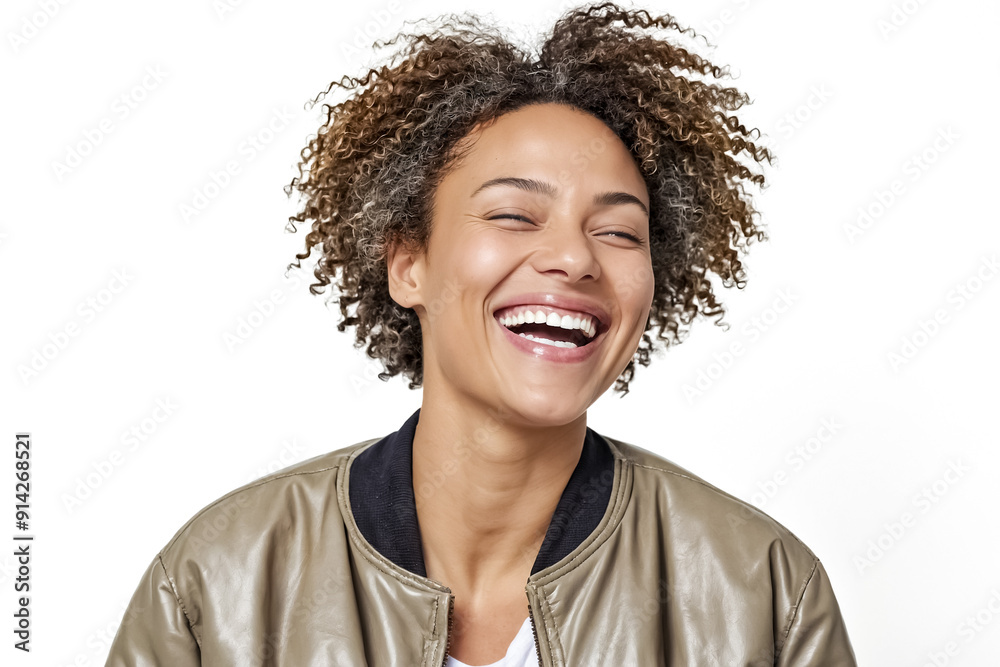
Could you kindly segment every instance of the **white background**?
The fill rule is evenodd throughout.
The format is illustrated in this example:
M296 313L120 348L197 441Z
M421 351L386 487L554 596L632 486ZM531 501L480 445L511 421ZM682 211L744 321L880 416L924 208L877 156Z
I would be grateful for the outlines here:
M305 231L284 232L295 205L282 192L321 113L303 104L334 80L376 62L370 43L396 34L404 21L462 9L465 2L351 3L335 2L46 2L6 1L2 19L3 213L0 217L0 308L3 318L1 539L13 545L13 438L20 429L32 433L32 654L13 650L13 546L0 548L1 663L55 665L102 665L111 637L145 566L180 526L205 504L265 472L393 430L420 404L420 392L373 379L378 368L335 329L337 311L306 291L311 275L283 269L303 247ZM772 186L754 196L771 241L751 246L746 289L721 289L729 331L700 319L686 342L639 371L628 397L607 394L589 411L592 428L657 452L770 513L814 549L829 570L861 665L992 665L1000 651L1000 591L996 431L990 420L997 403L998 216L995 208L998 5L988 2L724 0L654 2L641 6L672 14L716 43L700 53L732 67L734 84L755 100L738 117L769 135L780 161L765 172ZM553 1L508 1L482 4L505 26L544 30L562 7ZM180 206L194 204L196 193L212 195L203 210L185 220ZM212 176L232 160L240 172L215 189ZM70 152L87 153L67 171ZM235 347L225 337L250 333ZM122 439L134 427L143 439Z

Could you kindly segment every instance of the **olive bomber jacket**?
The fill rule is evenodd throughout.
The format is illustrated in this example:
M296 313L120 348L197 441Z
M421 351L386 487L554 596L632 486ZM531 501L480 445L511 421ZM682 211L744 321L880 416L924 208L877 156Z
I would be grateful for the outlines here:
M318 456L252 482L210 504L185 524L151 562L131 600L106 661L110 667L275 666L444 666L454 600L449 588L425 576L412 484L410 452L419 409L395 433ZM646 449L601 436L588 428L580 459L563 492L524 589L540 664L544 667L613 666L856 666L856 661L834 593L822 564L800 540L771 518Z

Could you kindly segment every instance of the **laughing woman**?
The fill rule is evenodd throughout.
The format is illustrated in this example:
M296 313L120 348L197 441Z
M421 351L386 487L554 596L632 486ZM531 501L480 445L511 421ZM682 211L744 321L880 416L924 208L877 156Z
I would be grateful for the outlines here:
M776 521L650 451L589 430L586 411L609 387L625 393L638 365L647 366L654 346L675 343L696 315L721 315L708 274L742 286L741 254L751 238L764 239L743 186L765 180L750 168L772 157L730 113L748 100L739 91L704 80L726 72L653 31L681 28L671 19L607 4L569 12L557 22L536 56L523 52L471 17L457 17L428 35L411 35L401 61L339 86L355 92L328 112L290 187L304 197L294 222L311 224L300 261L318 249L314 294L333 283L344 321L389 377L401 374L423 390L421 407L393 433L331 452L253 482L211 504L187 523L158 554L142 578L111 651L108 665L464 666L856 665L827 573L813 552Z

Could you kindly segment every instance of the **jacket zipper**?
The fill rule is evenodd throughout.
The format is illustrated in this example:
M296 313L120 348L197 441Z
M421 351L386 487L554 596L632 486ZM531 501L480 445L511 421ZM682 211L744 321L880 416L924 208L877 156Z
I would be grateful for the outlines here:
M447 667L447 662L450 650L450 646L452 637L452 633L453 619L452 621L453 611L454 595L449 593L448 608L448 615L447 628L446 645L443 659L440 667Z
M450 646L452 637L454 596L450 594L448 604L448 619L445 653L440 667L447 667L447 659L450 653ZM541 654L539 641L535 624L531 605L529 600L528 608L529 616L529 623L532 630L533 640L536 651L536 655L539 667L543 664Z
M531 626L538 664L540 666L543 664L541 656L540 647L530 601L528 605L529 617L529 622Z

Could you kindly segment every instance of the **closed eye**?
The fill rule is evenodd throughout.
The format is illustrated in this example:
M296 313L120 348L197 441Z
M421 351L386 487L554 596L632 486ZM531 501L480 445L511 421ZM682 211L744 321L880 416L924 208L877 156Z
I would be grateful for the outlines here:
M622 231L610 231L602 234L602 235L618 237L628 240L637 244L642 245L643 243L642 239L630 233ZM487 220L493 220L510 219L525 222L534 225L535 223L526 217L515 214L503 214L487 218Z
M622 238L632 241L638 244L642 243L641 239L634 235L626 232L620 231L614 231L610 232L606 232L604 235L616 236Z
M523 216L512 214L504 214L486 218L489 220L508 219L512 219L526 222L530 224L533 224L531 220Z

